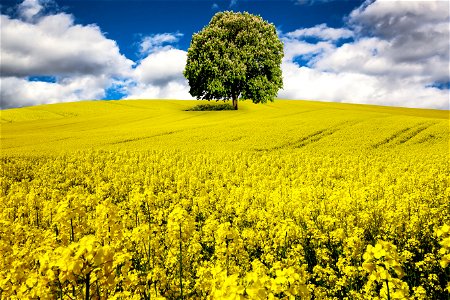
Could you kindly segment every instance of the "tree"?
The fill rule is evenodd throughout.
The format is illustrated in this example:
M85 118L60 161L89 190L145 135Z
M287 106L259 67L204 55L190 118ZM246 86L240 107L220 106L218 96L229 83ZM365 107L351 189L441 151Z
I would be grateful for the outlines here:
M277 35L275 27L260 17L247 13L236 13L228 11L215 14L209 24L199 32L193 35L187 56L187 62L184 72L190 86L190 94L198 99L232 100L234 109L238 110L238 99L250 99L255 103L265 103L273 100L282 85L281 61L283 57L283 45Z

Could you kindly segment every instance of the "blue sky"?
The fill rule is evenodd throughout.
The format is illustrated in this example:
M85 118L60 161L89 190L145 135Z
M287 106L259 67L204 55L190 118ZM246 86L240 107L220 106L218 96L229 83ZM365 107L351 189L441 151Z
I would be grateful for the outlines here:
M1 0L1 92L2 108L91 99L148 99L157 98L190 99L187 83L182 75L191 36L205 26L216 12L224 10L245 11L259 15L275 25L284 44L285 57L282 66L284 87L277 96L283 98L448 109L449 85L449 7L446 1L411 1L251 0L122 1L118 0L85 1L29 0L19 1Z
M290 31L303 27L311 27L317 24L326 23L331 27L340 27L344 25L344 17L364 1L343 1L321 2L311 5L306 4L300 5L292 1L238 1L231 3L231 1L215 1L209 0L197 1L193 0L183 1L110 1L62 1L58 2L68 12L73 13L77 21L82 24L98 24L107 37L117 41L122 51L126 56L134 59L138 58L136 54L137 46L143 36L161 33L183 33L177 44L180 49L187 50L193 33L199 31L206 25L217 11L222 10L246 11L251 13L260 15L269 22L274 23L279 30Z

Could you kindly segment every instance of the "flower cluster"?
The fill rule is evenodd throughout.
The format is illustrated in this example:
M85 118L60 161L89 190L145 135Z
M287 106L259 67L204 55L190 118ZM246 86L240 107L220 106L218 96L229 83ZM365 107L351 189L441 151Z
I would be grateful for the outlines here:
M400 156L384 151L371 150L363 155L349 154L340 156L290 151L254 152L203 152L186 153L179 151L123 152L82 152L52 157L2 157L3 171L0 182L0 299L311 299L447 299L450 295L449 277L450 247L449 182L448 156L437 153L425 156L411 151Z

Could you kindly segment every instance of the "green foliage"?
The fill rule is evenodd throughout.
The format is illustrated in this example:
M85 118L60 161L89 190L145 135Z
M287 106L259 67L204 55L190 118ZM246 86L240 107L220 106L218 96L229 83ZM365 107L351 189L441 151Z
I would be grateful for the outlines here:
M187 111L213 111L230 110L234 110L234 107L231 105L227 103L224 103L220 104L201 104L186 110Z
M255 103L264 103L272 100L283 85L282 80L281 63L283 55L283 45L277 35L275 27L260 17L248 13L218 12L211 20L210 23L199 32L193 35L188 54L187 62L184 74L190 84L190 94L198 99L233 100L233 106L237 110L237 99L250 99Z

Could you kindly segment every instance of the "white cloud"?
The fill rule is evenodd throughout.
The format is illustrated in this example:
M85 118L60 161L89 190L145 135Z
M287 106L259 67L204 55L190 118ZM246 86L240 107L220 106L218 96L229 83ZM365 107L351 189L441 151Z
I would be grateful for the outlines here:
M20 16L27 21L30 21L39 14L44 7L41 4L39 0L25 0L19 5L18 10Z
M151 84L163 84L172 81L177 81L184 80L183 71L186 63L187 53L184 51L176 49L167 49L153 53L152 53L142 60L135 70L135 77L139 82Z
M85 99L96 99L104 97L106 88L114 84L116 77L126 77L131 75L133 62L121 54L115 41L106 38L97 25L75 25L73 16L63 13L42 15L43 2L35 0L25 0L18 8L18 12L22 19L15 19L5 15L1 15L1 29L2 42L0 46L0 59L2 88L0 93L1 99L1 107L13 107L62 101L73 101ZM32 81L27 79L34 76L50 76L56 78L56 82Z
M125 93L127 98L168 98L191 99L187 82L182 74L186 61L186 52L169 45L177 42L182 35L181 33L164 33L143 37L140 46L140 54L146 56L136 64L122 55L115 41L106 38L98 26L75 24L73 15L58 13L43 15L44 1L26 0L17 7L21 19L15 19L6 15L1 15L1 31L2 41L0 49L1 76L1 108L7 108L39 104L104 98L108 88L113 88ZM30 80L31 77L43 78L41 76L48 76L56 80L52 82Z
M287 33L286 36L289 38L297 38L295 39L306 37L312 37L325 40L336 40L345 39L353 37L353 31L345 28L330 28L325 24L321 24L310 28L306 28L298 29L292 32Z
M321 25L312 28L300 29L284 35L286 57L283 64L284 90L280 91L279 98L308 99L416 107L449 109L449 91L432 87L438 83L446 83L450 81L449 72L449 4L438 1L421 2L417 1L376 1L367 2L350 14L349 22L355 33L354 40L338 47L329 41L339 39L340 36L351 36L348 32L332 31L327 32L328 27ZM301 67L293 62L297 55L308 60L307 67ZM301 40L308 36L326 40L312 44ZM324 28L322 33L317 28Z
M127 99L151 99L155 98L160 99L192 99L189 93L189 87L187 82L183 75L184 70L187 58L187 52L178 49L170 48L163 48L151 53L143 59L134 70L133 77L135 84L129 87Z
M412 1L401 1L379 0L372 2L367 2L350 14L350 23L354 24L358 29L364 33L371 33L382 38L388 39L397 38L413 32L420 32L421 28L426 29L435 24L439 24L449 21L449 5L447 1L432 0Z
M73 16L62 13L43 17L35 23L29 23L16 19L12 19L2 14L1 19L2 26L1 31L2 40L1 47L1 64L3 76L26 76L43 75L62 76L84 74L106 74L117 75L126 73L131 67L133 63L121 54L115 41L106 38L97 26L93 25L82 26L73 24Z
M141 83L134 87L129 90L129 94L125 99L171 99L186 100L193 99L191 95L188 92L188 85L175 81L171 81L164 85L155 85L143 84Z
M179 38L183 36L183 34L181 33L162 33L144 37L142 41L140 46L140 50L141 54L146 54L150 53L166 48L173 48L170 46L164 44L169 44L178 42Z
M352 12L350 16L350 22L360 34L369 35L379 40L379 42L387 44L383 51L379 51L378 56L383 58L396 68L407 65L418 70L422 76L429 76L431 80L450 80L448 67L450 42L449 37L450 8L448 2L442 1L377 1Z
M290 61L299 56L309 60L315 56L323 53L328 53L334 50L335 48L334 44L327 42L319 42L315 44L299 40L288 40L284 39L284 60Z
M105 86L110 85L110 79L103 76L101 77L89 75L82 75L84 76L72 77L63 79L56 83L37 81L30 81L26 79L14 77L1 77L1 90L2 108L8 108L51 103L77 101L83 99L98 99L104 97L105 93Z
M362 73L370 75L382 75L386 73L388 69L397 66L390 66L389 63L383 55L380 55L390 46L387 42L374 38L364 38L354 43L349 43L345 44L331 52L316 58L314 65L319 70L338 72L353 72ZM407 72L410 70L403 70L403 72Z
M307 67L300 67L296 64L291 62L284 62L282 67L284 82L284 89L279 92L278 97L285 99L300 99L341 102L410 107L448 109L448 91L440 90L436 88L427 88L417 83L414 78L407 81L400 81L392 82L390 78L366 75L361 73L345 72L336 73L332 72L326 72Z

